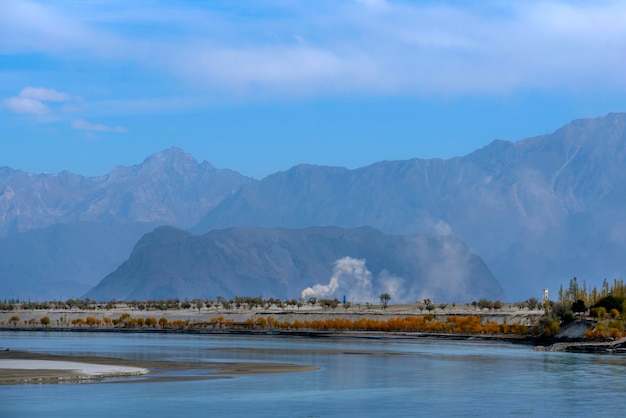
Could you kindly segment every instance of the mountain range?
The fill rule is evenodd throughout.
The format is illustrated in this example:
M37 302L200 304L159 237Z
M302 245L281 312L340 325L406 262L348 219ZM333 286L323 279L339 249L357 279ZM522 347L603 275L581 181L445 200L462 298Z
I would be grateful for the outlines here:
M136 256L145 243L140 235L161 224L188 230L203 239L221 229L241 235L240 228L253 235L269 229L298 229L330 226L351 229L369 225L384 236L412 236L416 234L460 239L483 260L513 301L540 295L543 288L556 289L574 276L595 284L605 278L620 277L626 266L623 255L626 249L626 114L616 113L597 118L575 120L553 133L515 142L498 140L465 156L448 159L384 161L356 169L307 165L299 165L255 181L233 171L217 169L207 162L200 163L177 147L155 154L134 167L118 167L106 176L84 177L67 172L55 174L32 174L8 168L0 168L0 246L0 290L8 297L26 297L38 289L62 288L61 283L80 283L81 292L114 271L119 272L131 252ZM288 286L267 281L266 294L296 291ZM325 274L330 274L338 253L323 259ZM250 257L237 262L254 265L254 251L249 248ZM69 242L79 244L85 251L79 253ZM81 263L67 262L80 256ZM85 234L76 233L85 226ZM99 247L94 242L108 243Z
M193 226L209 209L234 192L242 185L254 180L231 170L217 169L207 162L198 163L191 155L177 148L170 148L146 158L143 163L129 167L116 167L107 176L85 177L65 171L57 174L34 174L8 168L0 168L0 298L34 299L47 300L81 296L127 259L135 243L146 233L163 224L185 227Z
M146 158L143 163L129 167L116 167L107 175L95 177L85 177L65 171L57 174L34 174L8 168L0 168L0 236L44 227L59 223L85 222L114 223L154 222L190 228L210 209L237 190L240 186L253 180L231 170L217 169L207 162L198 163L191 155L177 148L171 148Z
M618 276L626 269L626 259L620 256L626 248L626 114L610 114L602 118L576 120L553 133L516 142L498 140L466 156L449 159L414 159L402 161L384 161L354 170L335 167L300 165L245 185L206 214L193 230L199 233L212 229L246 225L252 226L301 228L314 225L371 226L391 234L452 234L461 238L483 258L511 297L541 294L542 288L555 288L575 276L593 281Z

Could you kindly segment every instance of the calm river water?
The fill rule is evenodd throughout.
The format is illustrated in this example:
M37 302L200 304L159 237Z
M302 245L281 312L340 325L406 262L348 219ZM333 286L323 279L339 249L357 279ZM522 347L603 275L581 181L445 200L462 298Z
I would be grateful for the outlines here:
M529 347L508 344L435 340L388 340L340 338L332 339L266 336L80 333L0 332L0 347L57 354L90 354L148 360L281 362L321 366L319 371L288 374L252 375L200 381L133 383L128 380L96 383L0 386L0 417L181 417L222 416L314 417L337 416L353 417L404 416L623 416L626 403L626 356L533 352Z

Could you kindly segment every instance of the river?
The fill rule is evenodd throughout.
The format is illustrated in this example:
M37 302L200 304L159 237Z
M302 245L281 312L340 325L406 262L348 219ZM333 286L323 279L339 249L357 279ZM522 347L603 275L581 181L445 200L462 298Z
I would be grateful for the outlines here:
M249 361L290 363L320 366L318 371L281 374L244 375L208 380L157 382L142 382L140 377L89 383L0 386L0 417L134 417L265 416L269 417L488 416L622 416L626 400L626 356L540 352L532 351L530 347L505 343L430 339L408 339L318 338L274 336L47 332L0 332L0 347L54 354L93 355L141 360L209 361Z

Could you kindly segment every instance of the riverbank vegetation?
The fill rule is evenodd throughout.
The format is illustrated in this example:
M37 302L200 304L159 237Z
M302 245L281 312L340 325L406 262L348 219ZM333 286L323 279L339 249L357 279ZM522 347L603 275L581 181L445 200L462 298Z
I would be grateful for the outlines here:
M626 285L622 279L615 279L611 284L605 279L600 288L588 286L585 282L579 283L575 276L565 289L562 285L558 293L558 301L550 304L550 311L542 321L547 336L558 331L560 324L566 324L578 318L592 318L595 322L595 327L584 332L587 339L616 339L626 337Z
M229 300L219 297L215 300L204 300L198 299L181 301L177 299L117 302L113 301L99 302L87 299L48 302L6 301L0 305L0 311L12 314L8 321L0 319L0 327L12 329L70 329L93 330L101 329L148 330L240 331L245 330L265 332L279 331L314 332L334 332L357 331L436 333L505 335L525 336L537 332L538 318L541 314L534 299L517 304L510 304L482 299L469 304L443 303L436 304L428 298L414 304L390 305L391 295L381 294L380 304L341 302L337 299L310 298L305 301L293 299L284 301L273 298L265 299L258 297L237 297Z
M63 318L57 321L56 327L80 329L132 329L197 330L257 330L270 331L274 330L293 331L368 331L391 332L451 333L470 334L509 334L521 336L528 335L531 327L517 323L510 324L493 321L484 322L482 318L476 315L462 316L453 315L440 318L432 314L421 316L398 316L386 319L378 319L363 317L356 320L338 317L311 320L297 319L292 321L278 319L274 316L259 316L248 318L244 321L237 321L220 316L213 317L208 320L187 320L150 317L134 317L127 313L123 313L117 318L105 317L101 319L93 316L77 317L69 321ZM48 327L50 323L49 317L44 317L39 321L27 321L24 325ZM12 327L16 327L20 320L16 315L12 319Z
M188 300L170 299L138 301L113 301L99 302L87 299L39 302L10 300L0 301L0 312L14 314L0 321L0 327L8 328L81 329L197 330L306 331L368 331L538 336L555 337L562 326L578 319L593 321L594 327L586 331L584 337L588 339L615 339L626 337L626 286L622 280L614 280L611 284L605 281L600 288L592 288L573 277L568 287L559 289L557 301L552 301L546 306L533 297L521 303L509 304L483 299L463 305L452 303L435 303L428 298L405 306L401 309L389 304L391 295L381 295L380 304L341 302L337 299L310 298L306 300L251 297L238 297L228 300L218 296L215 300L199 299ZM25 312L23 319L18 315Z

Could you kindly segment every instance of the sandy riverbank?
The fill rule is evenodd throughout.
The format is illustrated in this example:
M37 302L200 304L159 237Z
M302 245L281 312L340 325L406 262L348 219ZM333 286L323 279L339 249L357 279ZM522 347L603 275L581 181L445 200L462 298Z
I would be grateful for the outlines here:
M302 372L318 370L316 366L299 365L278 363L232 362L182 362L160 361L141 361L90 356L67 356L15 351L1 351L0 356L0 384L13 384L72 383L117 378L137 378L132 382L143 382L198 380L203 380L232 377L239 375L263 373L285 373ZM107 380L114 382L119 380Z

